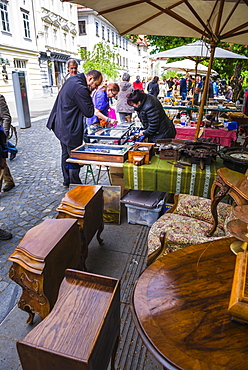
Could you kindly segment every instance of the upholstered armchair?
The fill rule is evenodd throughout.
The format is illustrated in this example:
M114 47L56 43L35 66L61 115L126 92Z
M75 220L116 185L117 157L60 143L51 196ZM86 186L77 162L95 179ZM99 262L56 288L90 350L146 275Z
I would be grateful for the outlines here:
M151 226L148 237L148 265L160 257L184 247L209 241L231 236L226 227L227 222L230 220L231 214L231 205L221 202L219 203L217 208L219 220L218 226L213 236L209 237L207 235L211 228L214 222L211 212L211 200L209 199L186 194L176 194L174 197L174 205Z

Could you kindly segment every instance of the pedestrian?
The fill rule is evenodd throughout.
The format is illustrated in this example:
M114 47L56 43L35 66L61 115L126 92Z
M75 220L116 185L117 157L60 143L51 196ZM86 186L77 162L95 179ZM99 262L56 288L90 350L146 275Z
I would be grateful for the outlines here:
M130 75L126 72L125 72L122 77L122 81L119 86L120 90L117 96L116 112L119 113L120 121L120 122L131 121L132 115L133 111L134 113L134 108L127 104L127 95L131 93L133 90L133 88L130 82Z
M10 114L8 106L5 99L3 95L0 94L0 123L2 126L6 137L8 137L11 124L12 118ZM5 185L4 186L2 190L6 192L10 190L15 187L15 184L13 178L8 167L7 162L4 167L3 176L3 181ZM13 155L11 158L13 159Z
M71 150L81 145L84 137L84 129L83 116L92 117L94 113L94 107L90 93L102 83L102 74L97 70L91 70L85 74L83 73L78 74L66 81L62 87L57 97L47 122L48 129L53 130L55 135L60 141L62 152L61 164L64 181L63 182L64 186L69 187L69 183L76 184L82 184L79 176L80 168L79 164L67 164L66 160L70 157Z
M166 81L167 83L167 87L168 85L167 92L167 97L170 97L171 96L173 91L173 87L175 83L174 82L173 77L171 77Z
M92 96L92 100L94 105L94 115L91 117L86 119L86 123L88 127L88 134L92 133L101 128L102 127L110 127L115 125L118 121L115 119L109 117L109 99L116 97L119 91L119 85L116 83L110 83L106 86L102 86L93 92Z
M122 81L120 84L120 90L117 96L116 112L119 113L120 121L120 122L131 121L132 115L134 111L134 108L127 104L127 95L131 93L133 90L133 88L130 82L130 77L129 73L125 72L124 72L122 77Z
M153 80L150 82L147 88L148 90L148 94L152 95L156 97L158 96L159 92L159 86L158 84L159 78L158 76L154 76Z
M227 86L227 89L225 94L225 98L228 102L232 101L233 91L232 93L232 88L231 86Z
M72 76L79 74L78 67L78 63L76 59L69 59L67 62L67 74L63 77L62 82L62 86L66 80Z
M144 89L143 83L141 82L139 74L137 77L136 75L136 81L133 82L133 88L134 90L139 89L143 91Z
M163 80L159 80L159 91L158 98L163 102L165 97L167 93L167 86L168 85L164 84Z
M201 99L201 94L203 86L203 83L200 76L196 76L196 80L194 92L194 105L199 105L199 103Z
M8 152L6 140L6 136L2 125L0 125L0 180L1 182L4 174L4 171L7 165L6 163L6 159L8 156ZM6 230L0 229L0 240L7 240L12 238L12 234Z
M152 95L144 93L140 90L136 90L130 94L127 99L127 103L131 106L133 106L145 130L139 133L146 138L148 138L148 142L156 143L156 139L174 138L176 134L175 126L165 113L161 103L157 98Z

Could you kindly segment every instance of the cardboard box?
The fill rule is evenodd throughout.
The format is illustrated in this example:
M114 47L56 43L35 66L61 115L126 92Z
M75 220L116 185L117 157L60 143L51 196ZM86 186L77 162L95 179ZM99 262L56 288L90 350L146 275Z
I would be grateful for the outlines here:
M111 165L110 170L110 174L111 182L112 186L120 186L121 188L121 196L124 194L125 184L123 169L122 167L112 167Z

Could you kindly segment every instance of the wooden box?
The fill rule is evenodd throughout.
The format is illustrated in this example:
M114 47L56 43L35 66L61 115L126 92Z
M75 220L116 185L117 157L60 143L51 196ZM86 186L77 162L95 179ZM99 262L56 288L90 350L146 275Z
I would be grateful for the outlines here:
M135 143L132 148L128 151L128 160L129 162L134 164L135 165L149 164L153 155L154 155L154 145L156 144L150 143Z
M80 244L81 242L79 228L77 224L77 220L69 219L58 220L54 219L46 219L45 221L29 230L16 248L14 252L9 258L13 263L9 271L9 277L22 287L23 292L18 303L19 308L29 313L29 317L26 323L33 323L34 313L38 313L42 319L46 317L54 305L56 301L60 285L63 279L66 268L79 268L80 262Z
M183 148L185 144L185 141L180 139L160 139L156 141L156 149L159 154L159 158L161 159L168 160L175 160L175 161L179 160L181 155L179 149Z
M122 163L126 161L128 157L128 152L131 146L127 145L113 145L93 144L86 144L76 148L72 150L70 156L75 159L95 161L110 162Z
M82 269L86 269L85 264L88 254L88 246L95 234L100 245L103 241L100 236L104 228L103 217L103 211L104 203L102 186L98 185L78 185L66 193L60 204L57 208L58 214L57 219L72 218L77 219L81 235L81 265Z
M248 278L248 252L247 251L243 252L237 253L235 269L232 287L231 295L229 303L228 311L230 315L232 315L233 319L248 324L248 284L247 286Z
M51 313L39 324L34 329L29 332L23 340L17 342L17 347L23 370L45 369L62 370L103 370L107 369L111 354L113 364L119 336L120 326L120 291L119 280L108 277L72 270L66 270L65 277L60 287L58 299Z

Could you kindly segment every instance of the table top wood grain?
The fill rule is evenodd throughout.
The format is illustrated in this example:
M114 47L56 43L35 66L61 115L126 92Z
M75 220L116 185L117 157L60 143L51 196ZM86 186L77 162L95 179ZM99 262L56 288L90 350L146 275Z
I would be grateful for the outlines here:
M236 257L230 250L230 245L236 238L227 238L188 247L161 258L148 267L139 278L133 293L131 307L134 322L146 346L154 356L166 369L201 370L241 370L248 369L248 325L243 325L231 319L228 310L234 272Z

